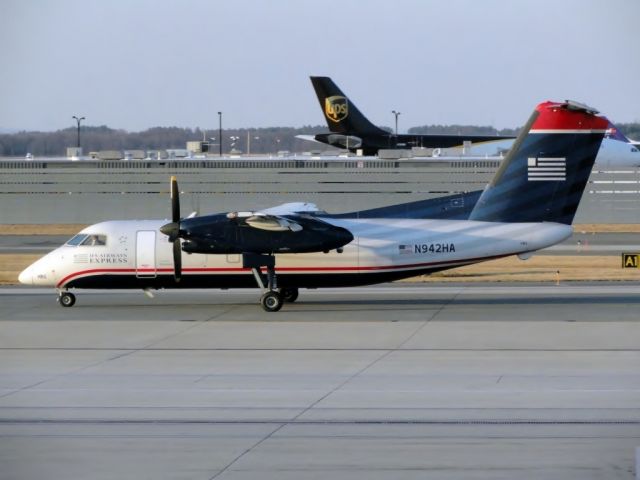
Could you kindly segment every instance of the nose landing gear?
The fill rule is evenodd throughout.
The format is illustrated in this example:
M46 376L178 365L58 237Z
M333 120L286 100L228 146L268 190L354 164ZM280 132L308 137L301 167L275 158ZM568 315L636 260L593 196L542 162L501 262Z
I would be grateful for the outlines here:
M59 293L58 300L59 304L63 307L71 307L75 304L76 300L76 299L75 295L67 291L62 291L60 292Z

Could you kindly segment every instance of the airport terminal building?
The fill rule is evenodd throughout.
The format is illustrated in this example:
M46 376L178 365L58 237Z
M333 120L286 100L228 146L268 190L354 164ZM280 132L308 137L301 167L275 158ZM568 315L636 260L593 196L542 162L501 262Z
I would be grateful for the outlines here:
M0 159L0 224L28 223L35 224L75 223L86 224L112 219L167 218L170 214L168 184L171 175L176 175L181 189L184 215L194 210L202 214L217 212L261 209L287 202L301 201L312 202L329 213L341 213L447 196L447 209L463 208L463 193L482 190L493 177L501 161L498 157L399 158L389 159L374 157L300 155L302 156L188 159L132 160ZM574 223L640 223L640 169L635 167L600 167L595 164Z

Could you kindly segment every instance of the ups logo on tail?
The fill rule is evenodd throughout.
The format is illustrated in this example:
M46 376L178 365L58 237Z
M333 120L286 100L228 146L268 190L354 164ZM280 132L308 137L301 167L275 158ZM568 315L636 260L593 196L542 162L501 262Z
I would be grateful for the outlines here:
M325 98L325 113L328 119L336 123L341 121L345 119L348 115L348 101L346 97L342 96L333 96Z

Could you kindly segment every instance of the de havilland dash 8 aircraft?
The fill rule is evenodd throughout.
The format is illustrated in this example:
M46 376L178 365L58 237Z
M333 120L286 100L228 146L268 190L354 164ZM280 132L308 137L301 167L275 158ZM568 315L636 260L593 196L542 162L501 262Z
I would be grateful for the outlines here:
M68 307L76 303L71 289L247 288L259 286L263 291L260 302L265 311L278 311L285 302L295 301L300 288L342 287L366 285L397 280L512 255L525 259L534 252L565 240L572 234L571 225L608 123L596 110L578 102L566 101L561 103L547 102L538 105L495 175L464 219L433 218L426 215L418 202L332 216L307 203L294 203L255 212L234 212L197 217L180 218L178 185L174 177L171 181L172 220L108 221L87 227L66 243L26 268L18 278L24 284L56 287L60 304Z

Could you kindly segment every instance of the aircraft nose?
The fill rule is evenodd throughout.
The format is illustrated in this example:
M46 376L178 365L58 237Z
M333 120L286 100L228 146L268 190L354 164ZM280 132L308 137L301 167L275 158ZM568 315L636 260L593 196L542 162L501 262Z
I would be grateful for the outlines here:
M28 267L20 273L18 277L19 282L22 284L28 285L32 285L33 283L33 276L31 267Z

